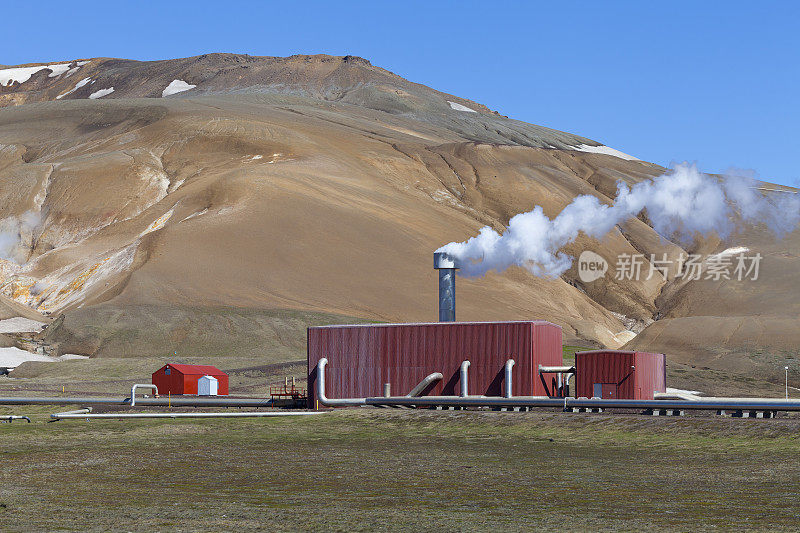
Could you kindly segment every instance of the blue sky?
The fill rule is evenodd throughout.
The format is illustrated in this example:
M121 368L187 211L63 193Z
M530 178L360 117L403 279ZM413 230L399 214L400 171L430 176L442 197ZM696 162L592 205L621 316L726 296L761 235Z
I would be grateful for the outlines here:
M278 56L302 53L355 54L408 79L479 102L510 117L584 135L641 158L664 165L685 160L696 161L704 171L717 172L732 167L754 169L763 180L797 185L800 172L797 160L800 86L800 2L466 2L344 2L217 2L198 0L191 2L15 2L3 7L4 19L18 22L4 25L0 65L102 56L148 60L190 56L208 52L231 52Z

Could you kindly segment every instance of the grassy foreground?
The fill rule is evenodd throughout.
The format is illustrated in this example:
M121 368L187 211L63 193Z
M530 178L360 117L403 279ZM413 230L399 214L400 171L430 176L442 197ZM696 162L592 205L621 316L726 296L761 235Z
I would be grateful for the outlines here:
M800 513L799 419L737 420L702 417L659 419L621 415L573 415L553 413L446 412L391 410L343 410L306 418L180 421L64 421L47 425L45 408L25 408L35 423L0 424L0 529L14 531L66 529L123 530L169 530L372 531L376 530L519 531L546 528L574 530L619 529L796 529ZM0 414L13 412L0 406Z

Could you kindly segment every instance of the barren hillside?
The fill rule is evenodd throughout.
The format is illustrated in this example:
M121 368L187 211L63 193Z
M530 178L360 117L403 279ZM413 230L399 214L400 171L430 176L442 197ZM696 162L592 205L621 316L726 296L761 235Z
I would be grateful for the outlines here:
M66 318L44 336L54 350L100 356L157 355L203 348L203 330L212 331L215 348L230 339L231 351L255 351L259 332L275 327L280 312L296 312L384 321L436 319L436 273L431 267L431 253L442 244L471 237L484 224L501 230L512 215L541 204L550 217L581 193L609 201L619 180L633 183L662 174L666 170L581 137L505 118L476 103L416 84L355 57L305 56L273 58L212 54L193 58L148 62L98 58L0 69L0 213L4 234L16 237L3 251L1 293L42 313ZM685 251L711 253L738 245L764 254L761 279L748 285L723 280L678 283L657 273L649 281L608 280L601 286L581 283L574 268L559 279L537 278L519 269L458 282L458 316L465 320L543 318L563 325L566 342L617 347L625 343L663 351L684 362L726 369L767 372L797 346L798 234L777 242L758 228L748 228L732 243L713 240L682 247L659 236L642 217L626 222L600 242L583 236L567 251L593 250L611 262L621 253L665 254L673 259ZM159 334L147 336L157 323Z

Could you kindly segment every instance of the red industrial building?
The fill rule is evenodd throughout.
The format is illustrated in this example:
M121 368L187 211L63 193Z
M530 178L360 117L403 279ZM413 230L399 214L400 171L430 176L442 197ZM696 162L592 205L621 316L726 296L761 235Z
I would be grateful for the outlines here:
M655 392L666 392L666 367L664 354L630 351L604 350L578 352L575 354L576 380L576 397L597 397L605 399L630 399L653 400Z
M445 376L422 394L429 395L458 395L461 363L470 360L468 372L468 395L503 396L504 367L508 359L513 359L513 395L543 395L547 393L538 372L538 366L559 366L563 364L561 327L545 321L510 321L506 322L443 322L435 323L354 325L313 327L308 329L308 385L309 407L315 407L317 361L324 357L329 361L326 373L326 394L330 399L382 396L384 384L389 383L392 395L405 395L431 373L440 372Z
M198 394L198 380L202 377L207 375L216 378L218 382L218 395L228 395L228 375L214 366L204 365L167 364L152 374L152 383L157 386L160 395L194 395Z

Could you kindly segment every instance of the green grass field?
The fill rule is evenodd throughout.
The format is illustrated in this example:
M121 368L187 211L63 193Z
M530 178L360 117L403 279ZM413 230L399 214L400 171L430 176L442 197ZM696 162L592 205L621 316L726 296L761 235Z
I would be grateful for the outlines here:
M759 420L726 419L710 415L670 418L615 414L516 413L382 409L338 410L314 417L269 419L143 420L76 420L48 423L49 415L66 407L0 406L0 414L31 415L33 423L0 424L0 530L191 531L252 530L281 531L527 531L539 529L580 530L796 530L800 521L800 417ZM161 357L104 357L61 363L28 363L0 381L0 396L68 394L128 396L132 383L149 382L151 373L167 361L216 365L229 373L232 395L267 396L269 387L293 375L303 387L305 371L304 319L290 322L263 352L228 355L192 355L193 349ZM782 387L749 377L682 365L668 365L669 386L723 394L782 396ZM565 346L565 364L572 364L577 346Z
M75 529L135 531L172 530L367 531L384 530L500 531L621 529L626 530L796 530L800 513L799 419L735 420L706 417L671 419L616 415L580 415L553 413L452 412L366 409L340 410L314 417L269 419L178 421L64 421L46 424L49 409L27 408L35 423L0 424L0 529L12 531Z

